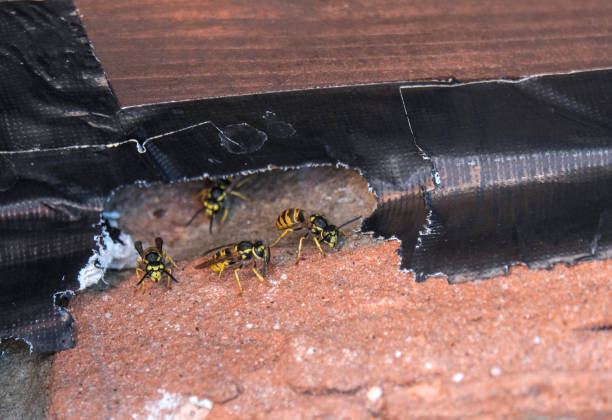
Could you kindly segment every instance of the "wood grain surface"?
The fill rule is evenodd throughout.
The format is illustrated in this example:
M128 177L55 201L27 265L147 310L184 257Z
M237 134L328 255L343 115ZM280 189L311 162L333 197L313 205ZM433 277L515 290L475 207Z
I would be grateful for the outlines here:
M122 105L129 105L183 99L363 83L455 77L461 81L612 67L612 1L544 1L522 0L509 2L493 1L338 1L308 0L292 1L270 0L255 2L228 0L223 1L169 0L75 0L89 35Z

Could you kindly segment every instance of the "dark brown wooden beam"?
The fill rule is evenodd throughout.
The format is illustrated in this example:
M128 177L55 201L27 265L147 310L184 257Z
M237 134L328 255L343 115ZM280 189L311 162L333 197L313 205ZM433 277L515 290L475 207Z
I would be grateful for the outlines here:
M237 1L155 0L76 0L94 47L122 104L127 105L194 98L360 83L454 77L460 80L469 80L612 67L612 3L605 1L562 0L549 2L526 0L508 2L488 1L326 1L304 0L293 2L270 0L258 2Z

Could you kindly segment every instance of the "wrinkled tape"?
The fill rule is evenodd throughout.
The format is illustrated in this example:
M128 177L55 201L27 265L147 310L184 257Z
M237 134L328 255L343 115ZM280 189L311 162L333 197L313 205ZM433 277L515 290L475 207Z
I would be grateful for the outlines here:
M115 188L137 182L168 182L205 176L217 177L276 168L297 168L311 164L343 165L359 170L378 197L378 206L361 227L379 237L401 239L402 268L414 271L418 281L432 274L445 274L451 282L479 279L504 272L510 264L521 262L537 267L611 256L612 167L611 114L612 71L603 71L534 77L516 81L499 81L465 84L382 84L229 97L120 108L91 49L72 4L67 1L0 3L0 49L5 52L0 64L0 231L3 239L0 245L0 336L28 340L33 351L52 351L72 347L72 318L66 310L55 306L54 293L77 289L79 272L109 245L99 220L104 201Z

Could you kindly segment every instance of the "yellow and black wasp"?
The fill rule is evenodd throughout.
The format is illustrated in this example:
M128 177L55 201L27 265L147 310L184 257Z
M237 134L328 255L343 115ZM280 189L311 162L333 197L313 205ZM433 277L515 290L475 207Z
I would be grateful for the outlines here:
M150 278L152 282L156 283L160 281L165 274L168 280L167 288L170 288L170 280L177 282L179 281L172 275L172 270L169 265L177 267L173 259L163 249L163 239L158 236L155 240L155 246L143 250L142 242L137 240L134 244L135 248L140 256L137 261L136 275L141 278L135 286L143 285L143 293L145 289L145 278Z
M261 282L268 283L265 279L267 266L270 261L270 250L268 246L264 245L262 241L251 242L249 241L242 241L238 243L229 244L214 248L204 253L204 257L214 252L214 253L209 259L195 267L197 269L209 268L214 272L218 272L220 277L223 271L230 266L239 265L234 271L240 295L243 291L238 273L248 261L252 261L253 265L252 270ZM257 269L257 262L262 262L262 275Z
M300 259L301 249L303 241L311 234L316 245L321 253L326 256L320 244L320 241L326 244L331 248L335 248L338 242L339 233L347 237L351 236L341 229L341 228L362 218L360 216L352 219L344 223L338 227L329 223L324 216L316 213L306 217L304 209L292 208L283 211L276 220L276 228L282 232L275 242L270 245L271 247L276 245L288 232L298 231L302 229L306 229L306 233L300 238L297 258L295 263L298 264Z
M235 196L246 201L250 200L239 192L235 190L241 187L244 183L250 180L249 176L236 180L232 177L218 180L212 187L202 189L197 195L198 199L202 202L202 208L195 212L189 221L186 226L190 225L201 212L205 212L210 219L209 231L212 233L214 220L222 213L220 224L222 227L228 215L230 204L230 196Z

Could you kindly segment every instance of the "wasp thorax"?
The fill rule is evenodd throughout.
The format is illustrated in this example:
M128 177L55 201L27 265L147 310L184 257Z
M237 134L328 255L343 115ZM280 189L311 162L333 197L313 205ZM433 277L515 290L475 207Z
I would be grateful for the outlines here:
M331 247L335 247L336 244L338 239L338 231L335 225L329 225L324 228L322 235L322 238L324 242L328 244Z
M229 177L221 180L218 183L218 188L225 190L226 189L231 185L234 180L234 178L233 177Z
M252 249L253 246L251 242L247 241L243 241L238 244L237 249L240 252L248 251Z
M217 200L224 194L224 190L218 187L216 187L211 190L210 195L213 200Z
M327 222L322 216L318 215L314 215L310 217L310 221L313 226L320 229L323 229L328 225Z
M253 247L254 251L254 254L259 258L265 258L266 251L266 247L265 246L261 241L256 241Z

